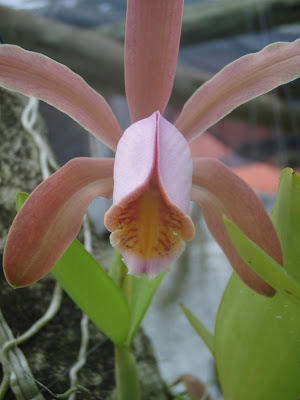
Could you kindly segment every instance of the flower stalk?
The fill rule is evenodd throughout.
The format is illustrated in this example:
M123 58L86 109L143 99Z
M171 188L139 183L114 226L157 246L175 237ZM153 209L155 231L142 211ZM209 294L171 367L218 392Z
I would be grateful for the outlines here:
M118 400L140 400L141 398L140 386L138 376L136 361L135 356L129 348L123 346L115 345L115 372L116 380L117 396Z

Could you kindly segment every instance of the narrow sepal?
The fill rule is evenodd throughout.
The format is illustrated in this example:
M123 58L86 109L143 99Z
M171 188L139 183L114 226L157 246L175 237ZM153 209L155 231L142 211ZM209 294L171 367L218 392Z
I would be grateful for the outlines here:
M247 55L235 61L228 65L212 78L199 88L187 102L175 123L175 125L185 137L189 141L198 136L208 128L214 124L240 105L281 85L291 81L300 76L300 39L291 43L279 42L269 45L259 52Z
M123 132L109 106L102 96L95 91L78 75L65 66L41 54L33 52L27 51L17 46L11 45L0 45L0 85L8 89L22 93L25 95L35 97L44 101L55 107L68 115L101 140L114 150Z
M234 247L229 236L223 221L223 214L230 219L239 227L244 234L252 240L281 265L283 264L282 259L282 255L280 243L274 227L262 203L252 189L241 179L222 163L216 159L204 158L194 160L194 168L192 194L191 199L199 203L203 213L208 227L212 234L224 251L232 266L244 282L259 293L269 295L275 290L249 268L240 256Z
M113 175L113 159L101 159L79 158L71 161L39 185L29 197L17 215L10 229L4 252L4 271L9 284L17 286L26 286L41 278L53 267L70 243L76 236L80 228L84 214L91 200L96 196L112 197Z
M183 0L129 0L127 7L126 32L125 39L125 77L126 91L132 122L135 122L149 116L158 109L162 114L169 99L173 83L177 61L180 37Z

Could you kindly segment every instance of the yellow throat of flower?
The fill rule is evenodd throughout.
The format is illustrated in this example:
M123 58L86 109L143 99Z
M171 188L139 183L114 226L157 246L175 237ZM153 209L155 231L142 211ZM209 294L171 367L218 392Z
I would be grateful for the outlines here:
M180 217L174 208L169 206L165 202L156 181L153 177L145 191L135 200L129 203L121 212L118 219L117 230L111 234L111 242L122 254L127 253L132 253L144 260L169 256L174 251L176 251L178 246L182 247L182 241L181 237L182 225Z

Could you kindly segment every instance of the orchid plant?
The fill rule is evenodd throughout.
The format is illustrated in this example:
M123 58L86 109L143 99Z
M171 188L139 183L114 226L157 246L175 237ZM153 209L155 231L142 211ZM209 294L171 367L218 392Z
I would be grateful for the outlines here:
M270 216L279 236L282 248L285 270L263 252L231 223L226 222L229 232L236 247L247 262L258 265L266 273L265 277L277 290L276 295L270 298L255 293L238 278L237 274L233 273L223 294L216 317L214 332L212 335L206 328L187 307L182 306L183 311L190 322L211 352L215 360L218 376L224 399L249 400L262 400L266 399L279 400L298 400L300 396L300 382L298 378L300 355L299 339L300 331L300 278L299 261L300 215L299 204L300 176L291 169L286 167L281 175L275 204Z
M40 279L56 265L54 275L67 286L72 297L86 311L86 301L77 301L76 293L82 289L70 271L67 280L60 276L57 265L66 261L71 248L70 244L77 234L90 201L96 196L113 197L113 204L106 214L104 222L111 235L111 243L121 254L130 275L135 276L126 290L127 303L122 310L129 306L129 315L124 335L112 334L111 326L101 327L118 345L130 344L153 294L162 278L163 274L184 250L186 241L193 240L194 224L188 214L191 199L201 206L208 227L241 279L256 292L268 296L274 293L274 288L249 267L233 245L223 218L227 217L250 239L281 266L283 262L280 241L269 217L258 197L248 185L217 159L207 158L191 158L189 143L207 129L241 104L278 86L300 77L300 40L290 43L275 43L254 54L247 55L230 64L197 90L185 105L173 125L162 116L170 96L176 67L180 37L183 0L128 0L125 42L125 76L126 92L132 125L123 133L107 102L79 76L66 67L43 55L27 51L15 45L0 45L0 85L8 89L41 99L67 114L116 152L115 158L96 159L84 158L73 159L37 187L27 200L15 218L9 233L4 254L4 271L8 282L15 287L26 286ZM108 284L110 297L114 290L116 302L121 302L107 275L95 267L87 285L94 287L96 275ZM134 328L129 327L140 298L133 294L136 287L141 287L143 281L143 293L148 293L142 309L138 311ZM124 376L120 372L120 391L125 393L129 386L124 383ZM82 254L78 244L72 244L73 252ZM113 280L121 287L128 277ZM92 264L91 257L84 255L82 261ZM88 314L96 321L99 310ZM130 393L119 398L137 398ZM114 262L123 265L117 255ZM90 292L97 298L97 289Z

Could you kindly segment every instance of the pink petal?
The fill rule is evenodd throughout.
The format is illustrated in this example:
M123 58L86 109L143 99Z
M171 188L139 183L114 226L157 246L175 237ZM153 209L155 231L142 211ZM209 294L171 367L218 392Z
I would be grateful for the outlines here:
M173 237L176 241L172 250L171 254L163 257L155 257L145 260L134 254L130 253L125 253L124 256L123 261L128 268L130 274L140 278L144 274L146 274L147 278L151 280L159 276L160 273L166 271L170 271L170 267L172 263L176 261L185 249L186 245L184 241L179 237Z
M158 142L157 146L158 156L158 174L165 193L166 198L186 213L189 212L190 201L193 169L193 165L191 156L191 152L187 142L178 130L169 122L158 113Z
M163 113L171 93L177 60L180 37L183 0L128 0L127 13L125 43L125 74L126 92L130 110L132 123L151 115L154 111L158 110Z
M186 141L177 129L157 112L151 116L132 125L126 130L117 147L114 174L114 203L105 216L105 226L112 232L111 239L112 245L118 249L124 257L124 261L128 268L130 273L139 276L146 273L149 278L155 278L161 271L169 268L169 264L179 256L185 247L183 240L191 240L194 235L194 226L187 213L189 208L192 174L192 163L189 147Z
M175 125L188 141L192 140L229 113L238 106L256 97L273 89L278 86L291 81L300 76L300 38L292 43L275 43L268 46L258 53L247 55L228 65L216 75L197 90L185 105L175 124Z
M17 46L7 45L0 45L0 85L10 90L20 92L28 96L32 96L40 99L46 102L67 114L113 149L115 149L122 132L116 119L110 108L102 96L96 92L79 76L63 65L58 63L47 57L37 53L27 51Z
M154 113L153 115L130 126L124 133L118 144L115 157L114 176L114 183L113 202L118 203L124 198L132 200L139 196L145 189L151 178L155 163L155 145L157 118L157 113Z
M69 162L37 187L27 200L17 215L10 230L4 253L4 269L6 277L9 283L16 286L26 286L36 281L45 275L55 264L79 231L85 212L91 200L96 196L111 197L113 185L113 159L101 159L77 158Z
M219 160L208 158L194 159L194 168L192 194L191 199L198 202L203 212L208 227L212 234L219 244L233 267L244 282L259 293L268 295L274 291L271 287L255 274L242 260L232 244L221 216L225 215L236 224L237 224L242 231L274 259L282 265L282 255L280 243L271 221L260 200L248 185L223 164Z

